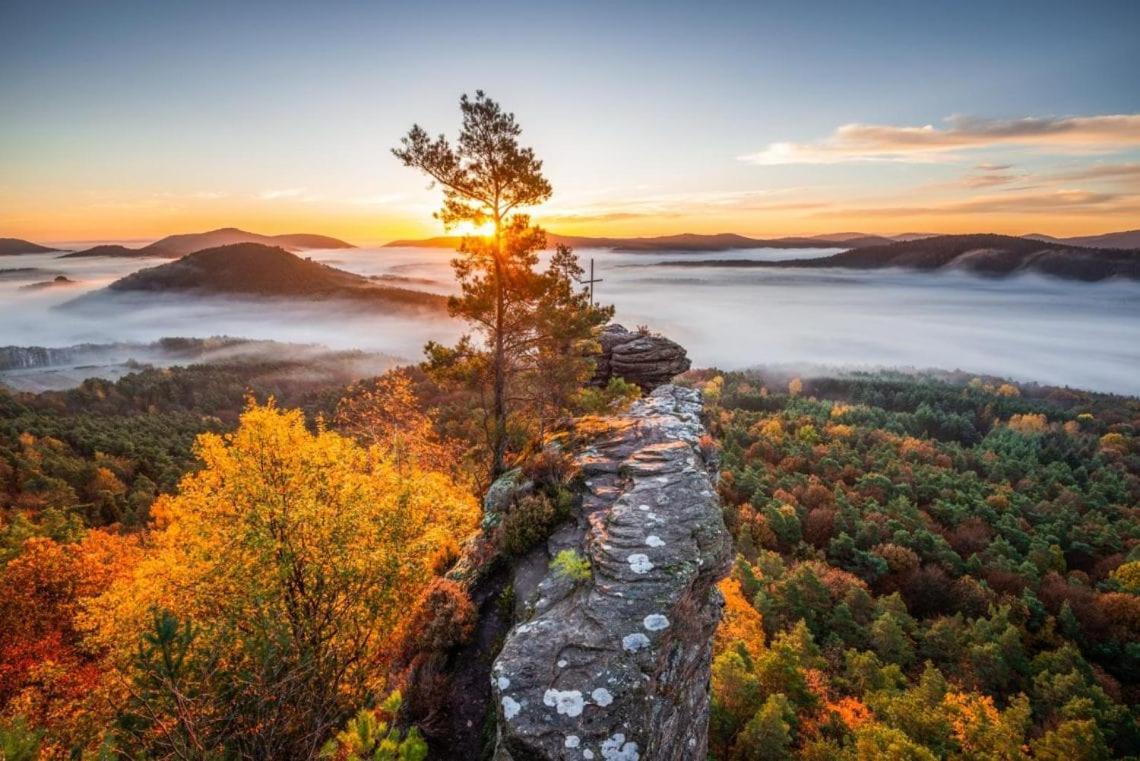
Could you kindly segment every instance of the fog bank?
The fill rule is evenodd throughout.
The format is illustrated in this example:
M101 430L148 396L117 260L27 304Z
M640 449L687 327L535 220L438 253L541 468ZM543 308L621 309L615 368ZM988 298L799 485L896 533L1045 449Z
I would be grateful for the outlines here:
M695 365L737 369L761 364L939 368L1104 391L1140 395L1140 284L1129 282L1080 283L1030 275L995 281L958 272L931 274L885 270L728 269L670 266L670 261L699 259L692 252L626 253L580 249L584 264L595 258L598 300L617 305L617 320L631 328L643 323L685 344ZM20 277L0 280L0 345L66 346L79 343L150 342L162 337L227 335L388 353L415 361L427 339L452 341L463 329L451 320L393 316L333 302L292 302L218 299L166 294L73 312L52 307L136 269L160 263L153 260L61 259L41 255L0 258L0 269L22 267L65 273L79 285L22 292ZM315 259L366 276L408 278L408 287L440 293L453 292L448 250L379 248L306 252ZM773 259L829 255L836 250L793 251L762 249L705 255L709 258Z

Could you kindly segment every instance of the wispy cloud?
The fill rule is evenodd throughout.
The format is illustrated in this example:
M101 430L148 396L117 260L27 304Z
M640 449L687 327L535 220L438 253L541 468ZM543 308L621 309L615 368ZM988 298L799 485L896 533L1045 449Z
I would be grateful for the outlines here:
M1012 184L1026 179L1029 175L998 171L988 171L980 174L969 174L961 179L960 185L969 188L982 188L995 187Z
M1027 214L1101 214L1140 211L1140 196L1133 194L1109 193L1070 189L1015 192L977 196L965 200L925 204L904 204L861 208L847 207L840 212L844 216L887 218L936 215ZM817 217L832 216L828 211L813 215Z
M274 200L300 198L306 194L306 187L296 187L298 188L276 189L263 191L257 194L258 200Z
M626 195L594 199L574 205L551 206L536 215L545 224L575 224L620 222L648 218L670 218L772 211L800 211L826 208L830 203L801 195L805 189L792 187L770 190L726 191L701 191L681 193Z
M593 213L583 212L542 214L539 218L544 225L604 223L621 222L653 218L672 218L679 215L672 212L658 212L654 213L642 212L597 212Z
M738 157L743 161L759 165L804 164L831 164L860 161L932 162L958 159L961 152L1002 146L1029 147L1056 153L1079 153L1113 151L1140 146L1140 114L1055 117L1029 117L1021 119L1003 120L958 116L948 118L944 127L926 126L898 126L853 123L840 126L833 135L823 140L805 143L785 142L771 143L762 151Z
M350 199L351 204L363 206L386 206L400 201L406 198L408 194L398 193L377 194L357 197Z
M1062 173L1058 175L1059 178L1069 180L1094 180L1117 181L1140 181L1140 163L1117 163L1115 164L1097 164L1081 169Z

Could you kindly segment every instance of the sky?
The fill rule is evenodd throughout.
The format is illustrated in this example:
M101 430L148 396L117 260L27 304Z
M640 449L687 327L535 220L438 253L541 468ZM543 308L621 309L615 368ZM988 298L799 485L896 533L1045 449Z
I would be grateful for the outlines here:
M0 0L0 235L41 241L150 240L167 234L233 226L265 233L314 232L366 243L442 234L433 213L440 195L389 153L412 124L455 135L460 94L482 88L517 117L556 192L534 216L549 229L567 234L646 235L686 232L776 235L840 232L987 232L1077 235L1140 228L1140 2L971 2L498 2L152 2L55 2Z

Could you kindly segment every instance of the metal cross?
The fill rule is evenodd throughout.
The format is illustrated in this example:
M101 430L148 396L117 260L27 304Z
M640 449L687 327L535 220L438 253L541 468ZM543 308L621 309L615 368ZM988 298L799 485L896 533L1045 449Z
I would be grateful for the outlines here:
M595 278L594 271L594 259L590 258L590 275L588 279L584 279L576 278L577 282L580 284L589 286L589 298L591 306L596 306L596 303L594 299L594 284L597 283L604 282L604 280L600 278Z

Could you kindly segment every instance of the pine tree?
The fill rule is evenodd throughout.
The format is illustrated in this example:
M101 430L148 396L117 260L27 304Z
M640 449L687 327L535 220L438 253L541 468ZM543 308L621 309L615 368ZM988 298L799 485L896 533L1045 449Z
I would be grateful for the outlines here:
M609 320L613 308L596 308L575 281L583 273L570 249L559 246L546 271L537 271L538 253L546 247L546 236L520 209L538 205L550 197L552 189L532 148L520 146L521 129L513 116L479 90L473 98L461 97L462 129L454 146L443 134L433 139L420 125L414 125L393 153L407 166L421 170L443 189L443 206L436 215L449 229L464 222L474 230L490 224L490 236L466 235L452 264L461 293L449 300L449 313L470 323L483 341L480 346L465 336L454 348L428 343L429 366L440 375L464 380L479 393L491 462L491 479L504 472L512 413L524 405L533 413L541 431L551 415L565 406L570 393L588 377L591 366L582 344L592 339L593 329Z

